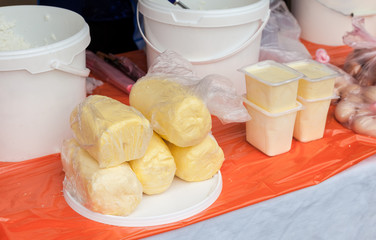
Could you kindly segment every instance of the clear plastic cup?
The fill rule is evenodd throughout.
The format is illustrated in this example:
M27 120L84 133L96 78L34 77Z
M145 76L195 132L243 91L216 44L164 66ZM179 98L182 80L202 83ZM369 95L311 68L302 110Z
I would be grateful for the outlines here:
M323 137L325 129L327 116L329 107L332 99L336 98L336 96L329 97L311 100L298 97L298 101L303 105L303 109L297 113L293 134L294 138L301 142L307 142L319 139Z
M335 80L339 75L339 73L324 64L323 64L311 59L302 60L288 63L286 65L300 72L305 75L299 80L298 92L298 96L299 96L305 99L317 99L321 98L330 97L333 95Z
M304 75L284 65L271 60L268 60L244 67L239 70L245 74L247 98L248 100L267 111L273 113L282 112L295 107L298 87L298 80Z
M295 107L283 112L275 113L271 113L259 107L246 99L243 100L248 111L252 118L250 121L246 122L246 140L253 146L269 156L273 156L287 152L291 149L295 119L298 111L302 109L302 104L296 101L295 102Z

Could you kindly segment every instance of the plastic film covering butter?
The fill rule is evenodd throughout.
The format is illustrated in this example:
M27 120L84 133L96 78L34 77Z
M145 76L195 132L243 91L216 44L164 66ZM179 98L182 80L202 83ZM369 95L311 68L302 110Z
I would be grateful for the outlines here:
M169 149L164 141L154 132L148 147L145 154L142 158L130 161L129 163L132 169L140 181L143 187L143 192L148 195L157 194L161 193L167 190L170 186L174 178L176 169L176 165L173 157Z
M64 186L65 190L81 204L91 210L97 212L104 214L124 216L128 215L134 211L141 201L142 197L142 186L127 162L121 164L115 167L101 169L95 159L83 149L79 145L74 139L64 140L61 156L62 163L65 174Z
M299 80L298 92L298 96L299 96L305 99L316 99L330 97L333 95L335 83L336 78L339 77L339 73L330 67L324 64L311 59L306 59L288 63L286 65L300 72L305 75Z
M224 160L224 154L221 148L212 134L208 134L203 141L198 144L194 146L188 147L179 147L174 145L170 143L167 143L175 160L177 168L176 172L176 176L186 181L203 181L211 178L218 172L222 165Z
M116 100L105 96L97 95L92 95L76 107L71 114L70 122L75 138L78 142L92 157L98 161L100 168L112 167L124 162L140 158L144 155L153 133L152 127L149 122L139 111Z
M280 63L278 63L272 60L267 60L252 65L246 66L239 70L245 74L246 87L247 95L247 99L253 103L269 112L276 113L285 111L295 107L296 105L296 100L298 89L298 80L304 75Z
M143 78L136 83L132 88L129 98L130 105L139 110L150 122L153 128L162 138L179 146L184 147L196 145L203 140L210 131L212 126L210 113L203 101L179 83L165 77L152 76Z

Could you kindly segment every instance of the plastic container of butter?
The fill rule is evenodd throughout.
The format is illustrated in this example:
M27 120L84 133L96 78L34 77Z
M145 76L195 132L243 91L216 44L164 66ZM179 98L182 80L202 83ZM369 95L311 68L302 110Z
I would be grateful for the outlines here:
M291 146L293 137L294 125L297 113L302 109L302 104L296 101L295 102L295 107L283 112L275 113L271 113L261 108L244 98L242 98L249 113L252 117L251 121L246 122L246 141L264 153L269 156L273 156L287 152L291 149Z
M303 60L287 63L286 65L300 72L304 75L299 81L298 92L298 96L299 96L305 99L317 99L329 97L333 95L335 80L339 75L339 73L325 65L314 60L310 59Z
M294 138L301 142L307 142L319 139L323 137L325 129L327 116L329 107L332 99L338 98L337 96L333 96L319 99L312 100L301 98L303 97L298 96L298 101L303 105L303 109L297 113L293 134Z
M298 80L304 75L284 65L271 60L267 60L252 65L246 66L239 70L245 74L247 98L248 100L267 111L272 113L283 112L296 106L296 101L298 86Z

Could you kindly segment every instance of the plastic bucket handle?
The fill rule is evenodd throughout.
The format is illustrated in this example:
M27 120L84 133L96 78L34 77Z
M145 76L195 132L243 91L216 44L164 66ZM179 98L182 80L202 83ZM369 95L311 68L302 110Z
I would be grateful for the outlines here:
M53 60L50 65L51 67L52 68L58 70L75 75L82 77L88 77L90 72L89 68L81 69L74 68L68 65L64 64L57 60Z
M204 64L221 61L234 55L241 51L257 38L257 36L262 33L262 31L267 23L270 16L270 11L269 9L267 13L265 16L262 20L262 23L254 34L246 41L235 50L228 54L212 59L205 60L199 61L189 61L193 64ZM141 35L146 43L154 50L159 53L163 53L162 52L150 42L145 35L140 25L139 16L139 3L138 2L137 7L137 12L136 16L137 20L137 25L139 29Z

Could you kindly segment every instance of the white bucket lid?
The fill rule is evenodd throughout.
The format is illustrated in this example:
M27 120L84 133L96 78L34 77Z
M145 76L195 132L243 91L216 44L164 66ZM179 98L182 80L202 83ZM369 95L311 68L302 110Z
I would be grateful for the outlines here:
M83 18L78 14L72 11L66 9L54 7L33 5L12 6L0 8L0 16L3 20L14 23L13 32L22 37L34 47L28 49L11 51L0 51L0 71L26 70L33 74L44 72L56 69L56 65L69 65L73 61L75 56L84 51L90 42L89 27ZM85 68L83 75L85 75L86 70Z
M264 18L269 9L269 0L241 0L236 1L220 0L208 0L204 1L194 0L187 1L183 3L191 9L182 9L172 4L165 0L139 0L139 11L146 17L163 23L184 26L207 27L218 27L238 25L255 21Z

